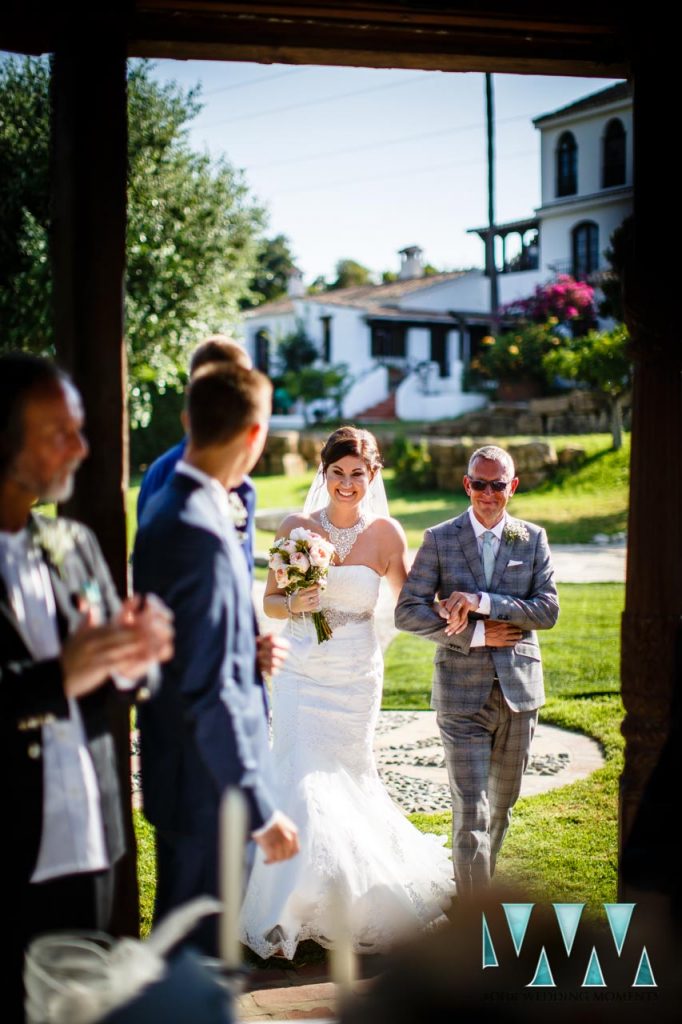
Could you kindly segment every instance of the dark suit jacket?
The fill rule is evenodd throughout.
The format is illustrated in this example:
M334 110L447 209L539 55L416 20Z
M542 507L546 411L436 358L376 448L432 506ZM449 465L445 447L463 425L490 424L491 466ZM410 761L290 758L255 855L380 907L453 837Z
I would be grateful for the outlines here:
M42 726L48 720L68 716L68 706L63 692L62 673L58 658L36 661L30 653L7 596L4 580L0 577L0 769L3 782L3 806L11 838L5 845L5 854L11 858L17 881L28 882L35 866L41 837L43 798ZM94 535L81 523L59 519L70 538L58 568L46 551L45 556L54 592L59 630L62 639L77 628L80 618L74 599L84 584L98 584L104 618L111 617L120 605L107 567ZM79 701L89 748L98 781L108 854L112 864L124 853L125 845L114 741L110 730L109 707L112 700L125 699L110 682ZM54 524L55 520L33 515L30 526L37 539Z
M557 620L559 608L553 570L545 530L533 524L508 517L508 522L525 528L528 539L501 540L490 587L486 583L476 538L468 512L428 530L398 600L395 616L396 626L436 642L432 708L463 713L474 713L482 707L490 692L492 674L496 675L507 702L514 711L537 709L544 701L542 666L536 630L551 628ZM469 592L489 592L491 601L490 619L508 622L523 629L522 638L512 647L470 647L475 625L473 618L461 635L446 636L444 622L432 609L434 595L445 599L455 590Z
M138 496L137 511L138 523L141 523L148 504L174 473L178 461L184 458L188 438L184 438L181 442L158 457L148 468L143 477ZM250 478L246 475L242 482L234 490L243 503L246 514L246 521L236 528L249 572L253 574L254 564L255 516L256 500L255 488Z
M261 826L275 810L270 777L270 760L262 690L255 680L255 639L249 577L233 530L220 523L207 493L197 481L177 472L154 499L137 534L134 557L135 589L158 594L175 614L175 657L163 667L161 688L156 697L140 710L142 785L146 817L158 828L188 835L206 835L215 828L221 795L228 785L240 786L249 803L252 829Z

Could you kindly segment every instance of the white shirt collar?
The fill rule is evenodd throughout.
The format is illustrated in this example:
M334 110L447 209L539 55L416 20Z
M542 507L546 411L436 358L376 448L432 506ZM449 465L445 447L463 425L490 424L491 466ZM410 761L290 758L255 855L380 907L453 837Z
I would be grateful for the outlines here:
M221 514L232 520L230 504L227 490L217 479L182 459L176 464L176 471L196 480L209 493Z
M468 510L470 521L477 539L487 532L488 528L478 520L474 513L473 507L470 505ZM507 520L506 510L502 518L491 531L495 536L497 540L501 540L503 531Z

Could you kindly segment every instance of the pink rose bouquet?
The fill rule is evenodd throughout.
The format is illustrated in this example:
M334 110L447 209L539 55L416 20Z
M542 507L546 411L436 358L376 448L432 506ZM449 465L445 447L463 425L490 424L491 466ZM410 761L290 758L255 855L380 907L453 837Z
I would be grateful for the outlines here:
M269 551L270 556L269 567L274 571L277 587L289 595L316 584L322 587L326 586L328 571L335 549L333 545L314 532L299 527L291 531L289 537L283 537L276 541ZM316 631L318 644L331 638L332 632L323 611L312 612L312 617Z

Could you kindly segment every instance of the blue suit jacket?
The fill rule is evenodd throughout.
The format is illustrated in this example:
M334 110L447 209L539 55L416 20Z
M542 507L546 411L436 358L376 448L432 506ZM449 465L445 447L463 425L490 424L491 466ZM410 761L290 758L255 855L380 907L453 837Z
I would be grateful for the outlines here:
M234 531L218 521L208 494L195 479L175 473L148 509L136 538L134 557L135 590L158 594L175 614L175 655L163 668L160 692L138 714L141 738L142 784L146 817L157 827L185 834L203 834L215 827L221 794L229 784L241 787L250 806L252 829L261 826L275 810L263 694L255 673L255 639L249 577L243 571L243 556Z
M142 520L144 512L150 500L164 485L172 475L179 460L183 458L188 438L184 438L181 442L157 458L149 467L143 477L138 497L137 509L138 523ZM256 499L255 488L248 475L235 490L242 501L246 512L246 523L237 529L242 545L242 549L250 574L254 570L254 522Z

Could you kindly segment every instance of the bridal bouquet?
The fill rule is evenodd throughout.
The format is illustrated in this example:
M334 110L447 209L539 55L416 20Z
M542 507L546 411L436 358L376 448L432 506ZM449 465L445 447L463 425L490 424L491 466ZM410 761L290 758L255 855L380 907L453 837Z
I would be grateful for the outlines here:
M300 527L291 531L290 536L280 538L269 550L270 555L269 566L274 572L277 585L287 596L316 584L325 587L330 563L335 551L334 546L315 533ZM331 638L332 631L323 611L312 612L312 618L316 629L318 644Z

